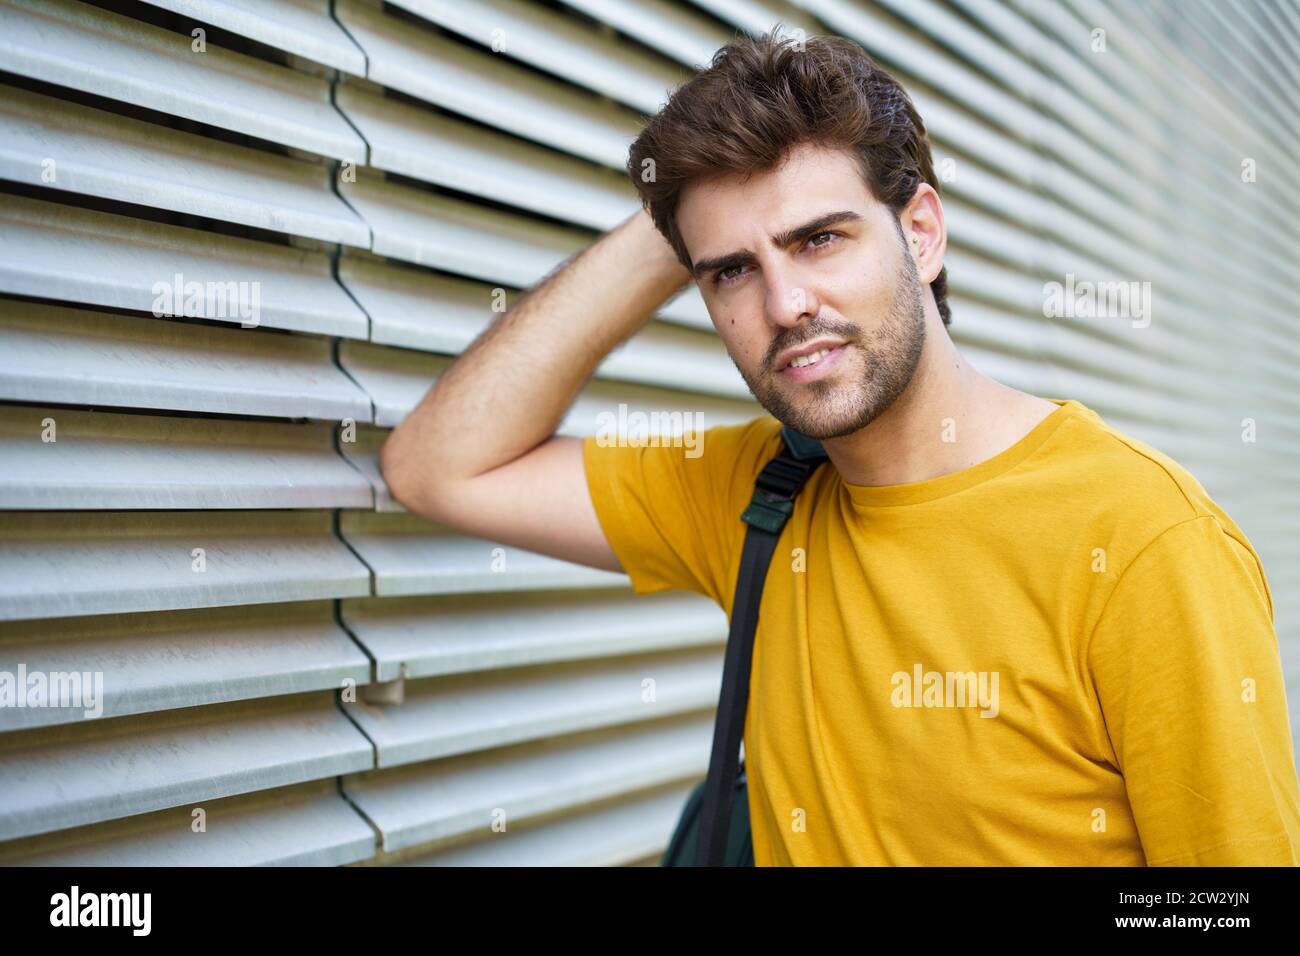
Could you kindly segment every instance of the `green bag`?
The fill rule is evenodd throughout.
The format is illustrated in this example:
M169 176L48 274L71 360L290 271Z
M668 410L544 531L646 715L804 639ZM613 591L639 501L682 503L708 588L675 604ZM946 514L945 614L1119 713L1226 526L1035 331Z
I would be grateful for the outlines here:
M763 587L778 537L793 509L794 499L826 455L820 443L787 427L782 428L783 447L756 478L753 496L740 518L747 526L734 598L708 776L690 794L660 865L665 866L753 866L754 862L744 762L738 762L746 712L752 651Z
M661 866L694 866L699 852L699 816L702 806L705 781L701 781L691 792L663 858ZM724 866L754 866L752 835L747 795L747 785L742 764L731 798L731 811Z

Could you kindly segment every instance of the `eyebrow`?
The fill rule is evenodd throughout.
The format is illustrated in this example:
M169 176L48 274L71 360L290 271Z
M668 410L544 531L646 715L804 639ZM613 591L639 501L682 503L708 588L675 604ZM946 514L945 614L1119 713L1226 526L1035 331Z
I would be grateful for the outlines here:
M785 248L815 235L829 227L851 221L860 221L864 219L860 213L850 210L844 210L821 215L803 224L771 237L771 241L776 248ZM748 250L741 250L723 255L701 260L692 264L692 277L697 280L706 274L724 270L728 268L750 264L756 261L755 255Z

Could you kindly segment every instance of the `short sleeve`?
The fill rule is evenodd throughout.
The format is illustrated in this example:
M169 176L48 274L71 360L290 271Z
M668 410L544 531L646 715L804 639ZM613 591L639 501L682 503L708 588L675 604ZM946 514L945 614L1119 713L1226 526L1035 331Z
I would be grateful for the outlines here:
M1300 797L1281 662L1263 570L1250 545L1228 534L1214 516L1202 515L1169 527L1142 550L1123 571L1105 605L1086 650L1087 665L1124 783L1148 865L1234 866L1239 865L1300 865Z
M725 609L732 588L726 579L743 543L744 526L739 517L749 499L755 477L780 446L779 423L773 418L760 418L744 424L714 426L694 435L695 447L644 444L633 446L603 442L595 436L584 438L584 466L592 502L605 535L638 595L673 589L693 591L708 596Z

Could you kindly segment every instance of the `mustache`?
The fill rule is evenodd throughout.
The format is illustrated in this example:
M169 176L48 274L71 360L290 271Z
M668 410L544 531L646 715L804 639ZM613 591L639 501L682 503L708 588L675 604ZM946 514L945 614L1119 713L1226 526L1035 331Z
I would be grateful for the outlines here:
M794 328L786 329L779 333L770 344L764 358L764 366L771 369L778 355L787 349L797 347L825 336L833 336L849 341L861 338L861 327L846 320L837 320L827 319Z

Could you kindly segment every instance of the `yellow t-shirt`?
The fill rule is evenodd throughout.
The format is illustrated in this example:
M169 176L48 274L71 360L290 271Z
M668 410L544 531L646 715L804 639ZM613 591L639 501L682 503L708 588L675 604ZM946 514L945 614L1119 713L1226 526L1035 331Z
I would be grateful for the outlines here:
M972 467L930 480L889 486L848 485L828 461L812 475L781 535L766 583L755 647L744 741L756 865L1300 865L1300 796L1270 591L1257 556L1244 534L1188 471L1164 454L1117 431L1076 400L1051 399L1058 407L1011 448ZM638 594L682 588L709 596L730 615L745 526L739 519L760 469L780 450L779 422L768 417L704 431L701 448L600 445L593 436L583 443L586 474L598 518Z

